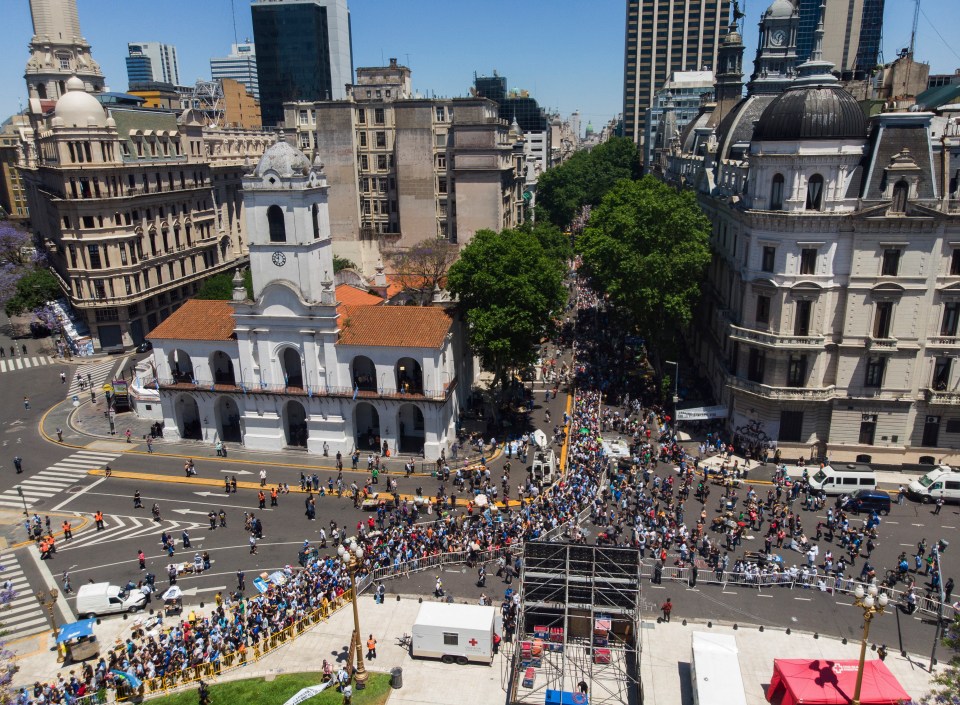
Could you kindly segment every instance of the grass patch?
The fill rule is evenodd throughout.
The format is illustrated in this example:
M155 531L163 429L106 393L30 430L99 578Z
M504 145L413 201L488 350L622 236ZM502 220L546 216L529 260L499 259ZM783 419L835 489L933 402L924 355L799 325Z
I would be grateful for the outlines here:
M280 705L303 688L320 684L322 673L298 673L278 676L273 680L268 682L261 678L231 681L210 686L211 705ZM365 690L358 690L354 687L352 705L383 705L390 695L390 674L370 672ZM192 688L171 695L152 698L145 702L151 705L196 705L198 701L197 688ZM307 705L341 705L344 697L333 687L306 701Z

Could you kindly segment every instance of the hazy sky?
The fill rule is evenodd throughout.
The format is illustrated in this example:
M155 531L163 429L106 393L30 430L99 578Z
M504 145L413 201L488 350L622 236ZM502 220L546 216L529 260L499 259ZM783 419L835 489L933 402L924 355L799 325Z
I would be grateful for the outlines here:
M393 56L411 68L415 90L446 96L466 95L475 74L490 74L494 69L507 77L509 86L525 88L544 106L567 114L577 109L597 127L621 111L625 2L621 0L350 0L355 66L378 66ZM239 40L252 36L249 0L229 0L78 0L81 26L111 90L126 90L126 42L159 41L177 46L182 83L192 83L197 77L209 78L209 57L226 55L234 38L234 16ZM0 25L0 119L18 110L26 95L23 76L32 30L28 0L0 0L3 21ZM960 0L921 0L916 57L930 63L932 73L953 72L960 64ZM886 0L883 56L889 62L909 42L914 0ZM750 74L757 37L757 21L770 0L746 0L744 37L747 44L745 70Z

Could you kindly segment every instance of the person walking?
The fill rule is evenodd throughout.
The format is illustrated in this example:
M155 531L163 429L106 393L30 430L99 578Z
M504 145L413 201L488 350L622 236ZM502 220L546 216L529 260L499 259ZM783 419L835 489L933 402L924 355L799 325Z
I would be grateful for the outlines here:
M259 475L260 481L260 486L265 488L267 475L265 468L261 468Z
M31 407L29 397L25 396L23 397L23 401L24 409L29 411Z
M58 442L62 443L63 441L63 433L61 428L57 426L56 430L56 433L58 441Z
M61 380L61 384L65 384L66 380L66 376L65 372L61 371L59 374Z
M367 660L374 660L377 656L376 650L377 640L370 634L366 643L367 649Z
M103 514L101 510L99 510L95 513L94 517L97 531L100 531L104 529L104 523Z
M21 474L23 472L22 467L22 458L19 456L15 456L13 460L14 467L17 474Z
M238 591L243 592L245 591L245 573L242 569L238 569L236 574L237 578Z
M662 618L664 622L668 623L670 622L671 614L673 607L671 600L672 599L668 597L666 601L661 606L663 616Z
M939 515L942 509L944 502L943 496L937 497L935 509L932 513L934 515Z
M144 551L142 549L138 549L138 554L139 570L146 570L146 560Z
M257 555L257 542L255 534L251 533L249 540L249 553L252 555Z
M64 536L64 540L72 540L73 537L72 532L72 528L71 524L69 520L65 520L62 525Z

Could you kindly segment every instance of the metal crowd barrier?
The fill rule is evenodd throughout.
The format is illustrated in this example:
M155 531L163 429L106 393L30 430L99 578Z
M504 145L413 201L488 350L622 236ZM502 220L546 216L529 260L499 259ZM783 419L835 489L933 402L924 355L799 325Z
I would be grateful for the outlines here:
M124 680L117 683L117 700L122 701L144 697L192 685L201 679L213 677L257 661L320 622L325 621L336 612L349 604L353 594L348 590L338 597L326 607L322 606L279 631L264 636L256 643L250 646L242 645L239 650L222 656L218 661L188 666L177 671L152 678L144 679L140 689L131 689Z

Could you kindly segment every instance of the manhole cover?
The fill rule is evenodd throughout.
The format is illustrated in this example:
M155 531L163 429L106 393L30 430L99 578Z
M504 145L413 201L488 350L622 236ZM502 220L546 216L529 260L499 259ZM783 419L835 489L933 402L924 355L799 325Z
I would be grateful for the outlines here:
M69 493L76 493L81 491L82 490L82 486L73 486L75 487L71 487L66 490Z

